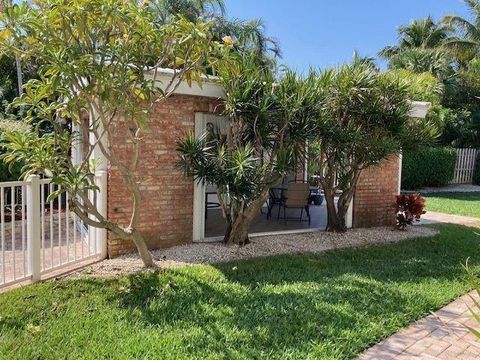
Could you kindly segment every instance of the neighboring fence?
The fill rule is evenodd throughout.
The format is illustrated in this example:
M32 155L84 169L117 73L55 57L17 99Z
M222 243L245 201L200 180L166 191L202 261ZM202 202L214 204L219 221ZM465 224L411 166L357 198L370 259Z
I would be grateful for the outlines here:
M63 194L58 198L52 201L47 201L48 195L59 189L56 185L52 184L49 179L42 180L35 176L31 176L27 181L9 182L0 183L0 288L27 280L38 281L44 276L53 271L65 269L71 270L74 264L83 263L90 259L95 260L106 256L106 231L102 229L88 228L69 208L68 194ZM106 189L106 173L101 173L96 179L100 189ZM106 207L106 196L99 196L97 205L103 214Z
M451 184L468 184L472 183L475 167L477 155L479 154L479 149L461 148L454 149L457 153L457 159L454 178Z

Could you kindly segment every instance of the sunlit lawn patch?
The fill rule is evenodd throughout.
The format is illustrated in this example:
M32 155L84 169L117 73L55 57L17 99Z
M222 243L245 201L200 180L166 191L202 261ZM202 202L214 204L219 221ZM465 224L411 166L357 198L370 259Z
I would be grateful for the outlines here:
M444 193L426 194L423 196L427 198L426 206L428 210L436 212L467 216L480 218L480 192L466 192L464 193Z

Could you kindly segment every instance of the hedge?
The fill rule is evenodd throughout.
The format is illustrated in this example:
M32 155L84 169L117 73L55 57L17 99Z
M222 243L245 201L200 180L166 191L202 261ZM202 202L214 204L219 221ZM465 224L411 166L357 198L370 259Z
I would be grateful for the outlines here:
M454 177L455 167L457 155L453 148L444 148L440 147L436 148L431 147L412 152L404 152L403 156L402 177L402 189L407 190L414 190L429 186L434 187L446 186Z
M480 152L477 156L476 161L473 178L473 184L478 185L480 185Z

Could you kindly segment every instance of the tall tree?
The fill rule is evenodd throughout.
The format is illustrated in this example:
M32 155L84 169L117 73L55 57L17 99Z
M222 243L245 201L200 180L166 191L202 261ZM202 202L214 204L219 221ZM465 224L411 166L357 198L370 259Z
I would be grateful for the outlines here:
M430 16L423 19L415 20L407 26L401 26L398 30L399 41L397 45L388 46L381 50L379 55L388 60L390 69L405 69L417 73L429 72L442 79L446 78L452 74L453 70L452 64L453 58L449 51L444 46L450 39L452 27L449 25L435 22Z
M259 19L244 20L236 19L228 19L225 4L223 0L159 0L151 3L152 8L156 10L163 22L168 22L170 18L180 14L191 21L202 19L213 24L212 30L218 41L226 37L230 38L234 49L243 52L252 52L256 54L259 60L269 63L268 59L281 56L281 50L277 39L266 35L265 26L263 20Z
M309 135L313 132L314 116L312 110L316 108L314 83L311 78L304 79L288 70L278 79L271 68L258 66L255 55L241 56L239 63L222 71L222 83L225 89L226 97L224 104L227 127L225 137L213 129L197 140L192 133L178 143L178 150L180 154L179 166L197 181L215 184L226 224L225 244L248 244L248 231L253 220L268 199L270 188L283 177L296 171L297 165Z
M448 78L454 74L453 61L453 56L447 52L444 48L429 49L415 48L406 49L391 57L389 61L389 68L394 70L403 69L419 74L426 73L432 74L439 79L443 80Z
M314 75L318 81L317 102L320 106L317 118L317 130L311 142L316 150L309 153L309 161L316 164L320 182L324 191L327 204L328 218L327 231L342 232L346 230L346 214L355 193L362 172L366 168L377 165L381 161L398 152L407 142L414 143L425 141L424 132L419 131L421 122L409 119L410 104L408 99L407 84L399 80L379 73L367 63L357 61L350 65L346 65ZM338 200L334 198L340 193Z
M158 0L150 2L150 6L157 11L157 13L162 22L167 23L177 16L180 15L191 21L195 21L201 19L206 19L210 20L215 17L220 16L224 16L226 11L225 8L225 4L223 0Z
M15 56L15 65L17 84L17 92L19 96L21 96L23 92L23 79L22 64L21 59L19 56ZM0 0L0 13L3 13L5 11L12 11L14 8L10 5L12 5L12 1L10 0ZM8 61L8 57L7 57L1 60L5 61Z
M153 261L138 225L142 212L141 183L146 180L136 171L143 156L141 150L142 132L151 120L151 113L155 104L168 98L183 80L201 82L206 69L214 66L223 52L224 47L212 40L211 25L200 21L191 22L180 15L166 24L159 24L156 16L145 3L139 4L137 0L46 0L31 6L26 3L14 6L16 11L6 11L0 19L0 52L36 58L40 64L39 79L29 81L25 86L25 94L15 101L16 105L30 108L25 119L30 122L39 117L53 127L55 133L42 135L37 132L26 134L14 132L8 135L6 160L25 162L24 174L37 173L52 177L52 182L69 195L70 207L85 224L106 229L120 238L134 242L145 266L153 266ZM115 222L99 213L94 199L98 194L95 178L96 167L103 158L118 170L131 195L131 209L128 223ZM91 140L83 143L86 148L81 163L73 163L68 151L81 142L80 135ZM124 152L119 153L109 140L114 133L123 132L128 139ZM174 70L170 83L161 83L158 77L159 66L167 66ZM83 132L69 134L58 119L67 119L81 128ZM83 120L86 113L91 115L88 125ZM97 151L101 152L95 160L91 158ZM92 197L85 195L92 192Z
M399 45L388 46L380 51L380 55L388 59L389 59L408 49L433 49L442 46L444 42L448 40L452 28L449 25L436 23L430 16L423 19L415 20L408 25L399 27L398 31L399 41Z
M475 57L479 55L480 49L480 0L462 0L469 8L472 18L473 19L467 19L457 15L451 15L445 16L442 20L442 22L456 30L457 36L453 37L444 43L445 45L453 50L461 64L461 65L465 65Z
M237 19L229 20L218 16L214 21L214 30L217 34L218 38L222 38L230 36L234 42L234 46L238 51L245 52L251 52L257 55L257 58L266 60L271 57L275 58L281 56L281 50L278 40L273 37L266 36L264 21L260 19L254 19L245 21Z

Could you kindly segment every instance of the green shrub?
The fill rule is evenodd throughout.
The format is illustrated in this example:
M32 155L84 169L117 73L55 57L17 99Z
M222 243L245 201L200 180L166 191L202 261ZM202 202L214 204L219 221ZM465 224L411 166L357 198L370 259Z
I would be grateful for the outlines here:
M402 188L408 190L413 190L428 186L437 187L447 185L454 177L456 158L456 152L451 148L440 148L425 148L415 151L406 151L403 155L402 178Z
M16 163L11 166L7 165L1 158L0 161L0 182L11 181L16 181L20 179L21 175L21 171L23 164L19 163ZM20 121L12 120L0 119L0 151L0 155L4 153L4 149L2 149L1 144L3 137L3 133L10 131L29 131L29 127Z
M473 178L473 184L478 185L480 185L480 152L477 156L475 166Z

